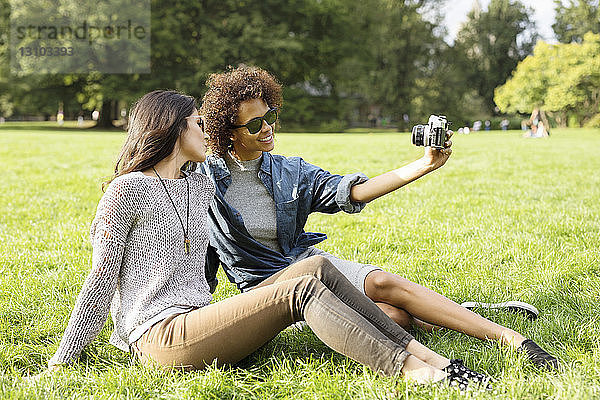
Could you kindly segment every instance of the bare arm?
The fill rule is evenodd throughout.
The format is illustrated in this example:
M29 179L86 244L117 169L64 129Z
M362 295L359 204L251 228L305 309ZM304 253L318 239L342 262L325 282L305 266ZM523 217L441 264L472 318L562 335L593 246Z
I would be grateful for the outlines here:
M447 137L446 148L439 150L428 147L425 148L425 152L423 157L415 161L400 168L396 169L375 177L363 183L353 186L350 193L351 200L355 202L369 202L393 191L431 172L444 165L452 153L451 147L452 143L449 139L453 132L449 131Z

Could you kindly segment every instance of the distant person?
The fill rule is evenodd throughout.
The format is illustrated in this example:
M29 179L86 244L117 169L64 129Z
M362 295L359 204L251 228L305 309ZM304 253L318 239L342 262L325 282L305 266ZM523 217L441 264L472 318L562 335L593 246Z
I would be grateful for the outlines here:
M408 114L406 113L403 114L404 130L410 130L410 118Z
M310 213L360 212L367 203L404 186L444 165L452 153L450 133L443 149L425 148L423 156L414 162L370 179L360 173L341 175L332 174L297 157L285 157L273 154L276 122L282 101L282 87L271 74L263 69L243 66L224 73L210 75L207 83L208 89L203 98L202 112L206 115L210 147L214 153L200 167L215 183L216 195L209 214L211 242L207 272L209 282L215 282L218 265L222 265L229 279L244 293L270 286L278 274L309 256L318 255L325 257L362 293L366 295L397 323L407 329L416 326L429 331L439 325L482 339L494 340L524 351L538 365L557 365L556 359L514 330L496 324L464 308L435 292L376 266L342 259L314 246L326 239L326 234L303 231Z
M491 129L491 121L489 120L487 120L484 122L485 128L486 131L490 131Z
M543 122L539 120L537 128L537 133L538 137L543 137L548 136L548 135Z
M504 118L500 123L501 129L504 131L508 130L509 124L510 126L510 121L508 119Z
M63 126L64 124L64 113L61 109L57 114L57 123L59 126Z
M524 134L525 137L538 138L548 137L550 133L548 129L549 125L544 112L538 108L534 108L531 115L529 121L528 119L527 124L531 129Z
M482 126L482 122L479 120L478 120L474 122L472 130L475 131L480 131Z
M132 109L127 138L115 167L115 173L99 203L91 229L93 249L92 268L84 283L57 351L50 361L48 373L74 361L85 347L99 334L111 310L114 327L110 342L124 351L132 351L144 365L154 364L188 370L203 369L214 362L219 366L235 364L262 346L291 324L304 320L318 337L331 348L388 376L401 376L418 383L446 382L463 390L472 383L487 385L488 378L434 352L418 342L361 293L323 256L309 257L272 276L268 285L213 303L204 269L209 238L207 216L215 191L212 181L201 173L181 171L186 162L204 162L207 144L203 117L199 115L193 98L173 91L154 91L143 96Z

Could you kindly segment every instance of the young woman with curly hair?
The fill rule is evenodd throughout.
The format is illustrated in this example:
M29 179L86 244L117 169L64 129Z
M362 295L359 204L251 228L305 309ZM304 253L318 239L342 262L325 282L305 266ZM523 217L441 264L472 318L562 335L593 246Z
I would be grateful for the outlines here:
M341 175L332 174L297 157L285 157L272 154L277 117L282 103L281 86L273 76L260 68L243 66L224 73L212 74L207 81L208 90L204 96L202 110L207 118L207 131L210 136L209 144L214 154L200 167L216 184L216 196L209 212L211 246L207 261L207 278L214 286L219 262L231 281L243 292L272 284L278 272L312 255L320 255L330 260L351 283L397 323L406 328L416 325L428 331L438 325L482 339L496 340L525 352L535 364L552 368L558 365L557 360L521 334L484 318L429 289L375 266L340 259L315 247L327 235L303 231L308 215L313 212L334 213L341 211L349 213L360 212L367 203L399 188L443 166L452 153L449 135L444 149L425 148L423 157L405 166L370 179L360 173Z
M485 377L439 355L419 343L351 285L326 258L318 256L306 258L271 277L271 284L211 304L212 297L203 271L209 239L207 213L215 191L213 183L203 174L181 171L186 162L204 162L206 149L203 117L198 115L194 98L172 91L154 91L143 96L132 109L127 139L115 168L115 173L99 203L91 229L93 251L91 271L84 283L59 346L44 375L74 361L85 347L97 336L111 311L114 327L110 342L124 351L131 351L145 364L156 363L162 366L201 370L215 361L217 365L234 364L259 348L285 328L298 321L304 320L322 341L333 349L386 375L399 376L421 383L444 381L465 390L470 382L486 383Z

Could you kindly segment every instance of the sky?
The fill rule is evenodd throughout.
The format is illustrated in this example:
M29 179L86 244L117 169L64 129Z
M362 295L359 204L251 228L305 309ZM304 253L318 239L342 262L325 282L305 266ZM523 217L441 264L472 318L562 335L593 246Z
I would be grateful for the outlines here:
M554 0L519 0L525 5L534 10L534 19L536 23L536 28L542 39L548 42L556 42L552 27L555 18L554 5ZM448 42L452 43L462 23L466 21L468 12L473 8L474 0L449 0L444 4L445 22L449 32ZM479 0L483 10L487 9L490 0Z

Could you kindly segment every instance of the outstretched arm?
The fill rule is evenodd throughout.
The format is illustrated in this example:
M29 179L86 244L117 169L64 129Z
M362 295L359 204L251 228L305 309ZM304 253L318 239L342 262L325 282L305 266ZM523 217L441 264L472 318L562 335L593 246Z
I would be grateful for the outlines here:
M353 202L361 202L366 203L378 198L395 190L443 166L452 153L450 137L452 136L452 131L448 131L447 140L445 144L445 148L440 150L426 147L423 157L409 164L370 179L363 183L353 186L350 193L350 197Z

